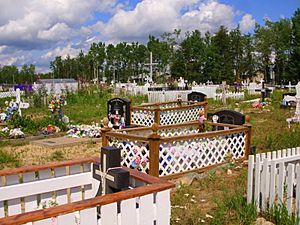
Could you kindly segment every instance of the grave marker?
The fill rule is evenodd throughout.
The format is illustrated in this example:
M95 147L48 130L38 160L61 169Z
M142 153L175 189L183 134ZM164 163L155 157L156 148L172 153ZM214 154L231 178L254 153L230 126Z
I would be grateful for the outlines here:
M113 98L108 101L108 117L110 121L115 129L119 129L121 127L120 126L124 125L125 127L129 127L130 125L130 109L131 101L125 98Z
M25 109L29 108L29 103L21 102L21 93L19 88L17 88L16 91L16 102L18 106L18 111L20 116L22 116L22 114L21 109Z
M262 102L265 102L265 98L270 96L270 92L272 92L272 90L268 88L265 88L265 82L262 78L261 83L261 89L255 89L255 91L260 91L261 93Z
M96 196L112 193L118 192L125 189L128 189L129 185L129 171L122 169L121 164L121 150L122 149L110 146L101 148L101 165L97 164L93 164L93 178L100 181L100 185ZM102 185L101 183L102 180Z

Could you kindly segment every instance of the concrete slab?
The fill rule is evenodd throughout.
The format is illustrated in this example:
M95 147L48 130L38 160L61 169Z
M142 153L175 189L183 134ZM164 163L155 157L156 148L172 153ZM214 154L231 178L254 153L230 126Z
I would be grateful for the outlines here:
M58 148L75 145L81 144L85 144L91 142L101 142L101 138L78 138L62 137L58 137L56 138L52 138L39 140L31 141L30 144L41 146L43 147Z

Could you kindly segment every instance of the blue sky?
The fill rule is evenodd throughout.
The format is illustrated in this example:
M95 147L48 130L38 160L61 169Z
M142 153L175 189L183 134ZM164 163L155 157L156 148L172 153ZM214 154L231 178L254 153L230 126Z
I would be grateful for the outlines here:
M158 36L164 32L169 32L179 28L184 32L190 30L198 29L203 33L207 31L215 32L221 24L231 29L239 25L242 32L252 32L256 22L262 24L265 16L275 22L281 17L290 18L300 5L300 0L197 0L83 0L21 0L0 0L0 65L12 65L35 64L38 71L44 72L49 70L49 64L58 54L64 58L68 55L75 57L81 49L86 52L92 42L116 43L120 41L135 41L146 42L149 34Z

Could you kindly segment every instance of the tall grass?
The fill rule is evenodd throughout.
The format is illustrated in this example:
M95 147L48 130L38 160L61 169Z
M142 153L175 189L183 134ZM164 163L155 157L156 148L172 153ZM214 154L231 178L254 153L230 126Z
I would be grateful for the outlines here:
M0 149L0 169L2 169L6 167L16 167L20 166L20 162L17 156L13 154L6 151Z

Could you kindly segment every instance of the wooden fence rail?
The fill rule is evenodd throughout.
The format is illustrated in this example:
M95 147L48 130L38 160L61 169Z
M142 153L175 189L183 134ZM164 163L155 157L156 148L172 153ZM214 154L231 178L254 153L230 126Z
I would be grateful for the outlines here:
M130 172L130 189L116 193L95 197L96 187L99 187L99 183L94 183L90 169L86 172L82 167L83 173L78 172L74 176L72 167L76 167L90 163L86 168L92 168L92 163L96 162L96 158L95 159L79 160L66 162L44 166L35 166L16 169L12 172L8 170L0 171L0 173L3 179L0 188L0 225L14 225L18 224L45 225L55 224L60 225L145 225L149 224L166 225L170 225L170 188L174 188L174 184L168 182L139 172L135 170L124 168ZM51 168L52 172L61 171L65 166L69 167L70 171L69 175L60 174L51 178L41 179L41 175ZM68 201L60 194L74 185L78 186L76 194L78 198ZM41 209L37 209L38 201L45 201L50 199L55 200L58 205L50 208ZM34 181L25 179L29 173L33 173L38 174L38 180ZM82 192L82 188L89 183L91 183L90 196L86 193ZM10 182L10 177L18 177L14 184ZM72 188L66 193L73 193ZM36 201L36 193L40 193ZM47 198L42 197L45 195Z
M249 156L248 167L247 201L249 203L255 203L258 211L264 212L267 208L279 203L284 204L287 208L289 213L297 213L300 217L300 165L298 164L300 160L300 147L287 149L265 153L258 154Z

